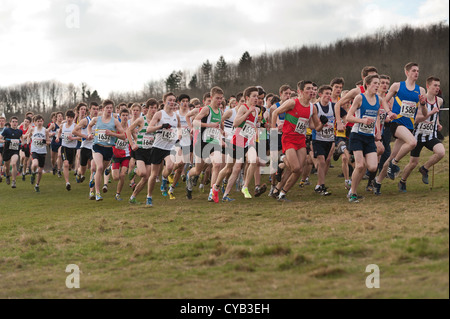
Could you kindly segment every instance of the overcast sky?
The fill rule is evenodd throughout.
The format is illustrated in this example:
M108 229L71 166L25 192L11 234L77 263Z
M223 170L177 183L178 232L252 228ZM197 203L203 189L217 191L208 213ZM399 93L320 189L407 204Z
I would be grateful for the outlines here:
M193 71L208 58L214 64L222 54L227 62L237 62L243 52L248 51L252 55L310 44L329 44L335 40L371 34L383 27L387 30L407 23L416 26L443 21L448 24L449 18L449 0L346 0L342 1L328 0L305 1L301 0L150 0L126 0L0 0L0 87L30 81L56 80L77 85L85 81L104 98L110 91L140 91L148 80L156 80L167 77L173 70Z

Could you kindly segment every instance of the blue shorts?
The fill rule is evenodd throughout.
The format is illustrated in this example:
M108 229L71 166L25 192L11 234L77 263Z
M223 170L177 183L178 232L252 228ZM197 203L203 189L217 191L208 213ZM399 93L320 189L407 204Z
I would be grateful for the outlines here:
M364 156L370 153L377 152L377 148L375 142L375 137L373 136L367 136L360 134L352 132L350 135L349 142L349 150L354 152L355 151L362 151Z
M100 145L96 144L94 144L93 147L93 152L102 154L104 162L105 161L109 161L112 159L113 155L113 148L111 147L104 147Z
M54 140L52 140L51 143L51 148L52 152L57 153L59 149L61 146L61 141L58 143L54 142Z

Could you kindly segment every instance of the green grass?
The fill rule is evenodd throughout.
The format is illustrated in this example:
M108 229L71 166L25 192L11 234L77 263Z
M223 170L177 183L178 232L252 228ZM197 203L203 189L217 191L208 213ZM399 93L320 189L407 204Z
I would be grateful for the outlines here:
M115 183L109 184L109 191L100 203L88 200L87 180L83 185L72 182L72 191L66 192L63 180L48 173L43 177L40 194L35 194L27 176L26 183L19 180L17 189L11 189L4 182L0 184L0 298L449 298L449 164L447 155L435 168L435 184L433 189L422 183L416 168L408 182L408 194L398 193L396 181L384 180L381 198L370 194L359 204L348 204L342 178L338 178L340 161L329 172L326 183L333 195L325 198L314 194L312 185L300 190L297 186L289 195L292 203L281 204L265 196L246 201L240 193L233 193L236 202L215 204L206 202L207 194L196 191L192 201L185 200L183 186L176 189L177 200L171 201L155 191L154 207L149 209L114 200ZM68 289L65 285L67 264L77 264L81 271L81 289ZM370 264L377 264L381 270L380 289L367 289L365 267ZM129 198L130 190L127 185L121 197ZM432 152L424 150L421 165ZM137 198L144 202L145 191ZM364 180L360 186L360 193L364 193ZM402 159L400 166L404 167L408 159Z

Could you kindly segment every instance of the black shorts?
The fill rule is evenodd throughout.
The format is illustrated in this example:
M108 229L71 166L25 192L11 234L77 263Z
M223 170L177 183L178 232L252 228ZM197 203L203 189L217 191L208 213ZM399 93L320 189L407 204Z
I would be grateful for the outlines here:
M148 149L138 148L135 152L135 156L136 161L143 161L145 165L151 165L151 156L153 148Z
M103 161L105 161L109 162L112 158L113 154L113 150L112 147L105 147L98 144L94 144L93 147L92 151L96 153L102 154L103 158Z
M418 141L416 146L414 150L411 151L410 156L415 157L420 157L420 155L421 151L424 146L431 151L433 151L434 146L438 144L442 143L439 139L435 138L436 139L432 139L425 142L422 142Z
M44 168L46 156L48 154L42 154L34 153L34 151L31 155L33 160L36 159L38 160L38 164L39 168Z
M377 149L374 136L367 136L360 134L352 132L350 136L349 143L349 149L354 152L355 151L362 151L364 156L367 154L375 152L376 154L377 150Z
M58 143L54 142L54 140L52 140L51 144L51 148L52 152L57 153L59 149L61 146L61 141Z
M312 135L306 135L305 144L306 142L306 149L308 155L311 151L311 145L312 139Z
M352 129L352 127L348 126L345 127L346 138L348 139L350 136Z
M81 148L80 157L80 165L84 167L85 166L87 166L89 160L92 160L92 150L90 149L85 148Z
M197 141L197 145L194 148L194 155L203 159L209 158L209 157L212 153L216 151L220 151L222 154L226 154L226 150L219 145L217 144L207 143L202 141L201 140L199 145Z
M4 156L3 155L4 147L0 147L0 155ZM1 162L0 165L2 164Z
M23 148L21 148L24 153L26 158L30 157L30 144L26 144L21 147Z
M390 128L392 136L395 138L398 138L395 135L396 131L399 126L402 126L406 128L404 125L396 122L391 122L390 124ZM408 129L411 133L412 135L413 131L412 129Z
M15 155L19 156L19 152L18 150L14 150L4 149L3 154L3 161L6 162L10 161L13 156Z
M75 158L76 152L76 148L68 148L64 146L62 146L61 149L61 157L63 162L66 161L70 162L69 163L69 165L72 165Z
M152 148L151 157L151 164L158 165L162 163L165 158L169 155L170 155L171 151L169 150L165 150L154 147Z
M278 151L282 151L282 134L278 134Z
M135 151L131 149L130 154L130 158L136 159L136 152Z
M348 148L349 144L349 139L345 137L340 137L336 136L335 141L335 146L337 146L341 141L345 142L346 147Z
M312 142L313 144L314 158L317 158L322 155L327 159L328 157L334 142L330 141L331 142L313 140Z
M77 143L77 148L76 146L77 151L79 149L81 149L81 143L83 142L79 141Z

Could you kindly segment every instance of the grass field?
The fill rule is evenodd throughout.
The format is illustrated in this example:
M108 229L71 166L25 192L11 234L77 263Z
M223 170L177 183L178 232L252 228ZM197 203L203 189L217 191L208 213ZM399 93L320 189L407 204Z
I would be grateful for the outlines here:
M314 194L312 185L300 190L297 186L289 195L292 203L281 204L265 195L258 199L245 200L241 194L233 193L236 202L215 204L206 202L207 193L194 192L194 198L191 202L184 198L184 186L176 190L177 200L170 201L158 192L154 199L154 207L132 206L125 200L119 203L114 200L115 182L111 184L103 202L88 201L87 181L81 184L72 183L72 191L66 192L63 180L49 173L43 177L40 194L35 194L28 175L26 183L19 180L17 189L12 189L3 182L0 186L0 298L277 298L449 298L449 165L448 138L445 142L447 155L435 168L435 186L432 190L421 182L421 177L416 168L408 182L408 193L398 193L397 181L385 180L380 198L368 193L360 204L351 204L346 200L343 179L338 178L340 162L333 162L335 168L330 169L327 182L333 196L323 197ZM65 285L67 264L77 264L81 270L80 289L68 289ZM374 263L380 268L380 289L366 288L366 267ZM421 165L432 152L423 150ZM127 185L122 197L129 198L130 190ZM406 165L408 158L400 162L401 169ZM144 201L144 191L138 199Z

